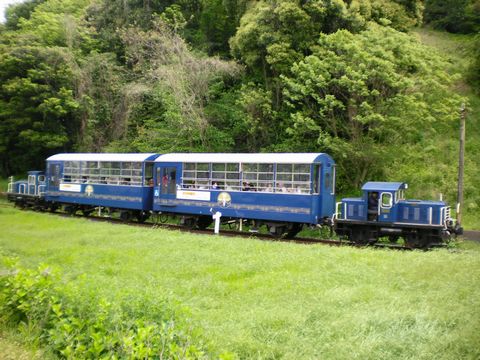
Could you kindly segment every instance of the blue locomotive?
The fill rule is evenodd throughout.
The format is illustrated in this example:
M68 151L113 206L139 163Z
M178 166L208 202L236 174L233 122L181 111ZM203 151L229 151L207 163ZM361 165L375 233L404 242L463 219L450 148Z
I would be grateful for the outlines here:
M329 155L322 153L234 154L229 153L127 154L58 154L47 158L46 172L32 171L28 173L28 179L9 183L8 199L20 207L29 206L40 209L54 211L61 207L70 214L80 211L87 215L93 212L118 212L122 220L136 219L143 223L151 214L180 216L182 225L206 229L212 222L212 213L222 213L222 222L249 222L251 230L264 225L273 236L294 237L305 226L333 226L338 234L358 243L372 243L387 235L392 241L402 236L408 246L421 247L444 241L455 231L449 208L445 203L410 200L404 200L405 183L367 183L363 188L363 198L343 200L335 205L335 162Z
M346 236L352 241L365 244L378 242L379 238L386 237L392 242L396 242L401 236L407 247L422 248L444 243L454 234L461 233L461 228L456 228L450 213L450 207L443 201L405 200L405 191L408 187L406 183L396 182L367 182L362 188L362 198L346 198L336 204L336 211L334 215L335 230L338 235Z

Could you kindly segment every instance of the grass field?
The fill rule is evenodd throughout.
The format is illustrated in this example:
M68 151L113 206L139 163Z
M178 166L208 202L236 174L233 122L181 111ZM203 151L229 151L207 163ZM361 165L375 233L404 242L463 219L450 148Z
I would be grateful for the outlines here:
M243 239L196 235L158 229L149 229L99 223L0 207L0 250L3 257L17 256L25 267L34 267L44 262L61 275L66 286L78 289L78 302L86 302L90 295L116 303L146 304L167 301L182 309L183 320L200 331L200 337L208 343L208 353L213 355L228 351L238 358L335 359L345 358L364 359L479 359L480 353L480 245L466 242L455 249L445 249L427 252L404 252L343 247L311 246ZM23 328L20 337L27 337Z

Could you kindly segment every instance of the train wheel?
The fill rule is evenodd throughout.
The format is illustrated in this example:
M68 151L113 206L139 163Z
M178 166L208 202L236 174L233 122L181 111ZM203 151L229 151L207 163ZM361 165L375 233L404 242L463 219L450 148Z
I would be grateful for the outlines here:
M303 228L303 224L297 223L293 223L288 229L284 234L283 236L288 239L290 238L294 238L302 229Z
M392 243L396 243L398 241L399 237L398 235L389 235L388 238L389 242Z
M150 216L150 214L143 211L141 211L136 214L136 218L139 223L144 223Z
M369 243L368 235L368 231L362 227L352 227L351 229L351 233L349 237L349 240L355 243L360 245L364 245Z
M75 215L77 211L77 207L73 205L68 205L64 207L64 209L65 213L66 213L71 216L73 216Z
M196 224L198 229L202 230L206 230L205 229L212 224L213 220L211 216L200 216L197 220Z
M132 216L131 212L129 211L121 211L120 214L120 219L125 222L129 222L131 220Z
M283 236L286 232L287 231L286 226L282 225L267 225L268 230L271 236L272 235L273 237L277 237L279 238Z
M188 229L195 229L196 225L196 219L192 217L182 217L180 220L180 225Z
M417 233L411 233L407 235L405 240L406 242L406 246L410 248L414 248L423 249L428 248L430 245L429 235L428 232L419 232Z
M85 216L90 216L93 212L96 209L92 208L86 208L82 209L82 214Z

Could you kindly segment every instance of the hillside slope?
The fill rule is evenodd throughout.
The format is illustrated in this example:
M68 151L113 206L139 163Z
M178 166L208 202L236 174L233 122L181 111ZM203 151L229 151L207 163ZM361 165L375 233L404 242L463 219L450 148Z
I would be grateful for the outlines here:
M461 75L452 91L465 97L467 101L466 135L465 186L464 226L468 228L480 229L480 113L480 95L473 90L465 81L468 68L473 58L473 36L454 34L422 28L415 31L418 38L423 44L432 47L451 63L451 73L457 72ZM457 172L458 152L458 136L459 122L454 127L457 132L452 134L439 134L438 145L440 150L437 154L437 159L441 162L449 158L450 166L450 172L453 168Z

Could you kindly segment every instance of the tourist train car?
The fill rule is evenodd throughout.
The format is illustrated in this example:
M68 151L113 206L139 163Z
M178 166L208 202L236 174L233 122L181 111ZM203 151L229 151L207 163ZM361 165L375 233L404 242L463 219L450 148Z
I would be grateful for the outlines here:
M146 154L84 153L78 153L70 154L66 153L53 155L47 159L47 167L45 200L52 209L64 204L67 212L73 213L80 210L87 214L91 212L97 207L105 207L111 211L120 209L122 218L126 220L134 215L140 220L145 220L148 216L152 207L153 191L153 162L159 155L151 153Z
M293 236L302 229L302 224L323 224L329 221L334 211L335 203L335 163L329 155L321 153L231 154L232 153L179 153L161 155L155 161L154 177L155 182L153 208L155 212L171 214L183 214L185 223L202 228L208 226L212 221L212 214L220 212L223 218L254 220L252 228L266 224L271 234Z
M450 215L450 209L444 201L405 200L404 193L408 184L400 182L367 182L362 188L363 194L361 198L346 198L336 204L335 225L336 234L346 236L351 240L358 243L374 243L381 237L388 237L392 242L396 242L400 236L404 238L406 245L413 247L424 247L442 243L454 233L459 233L460 229L456 229Z

